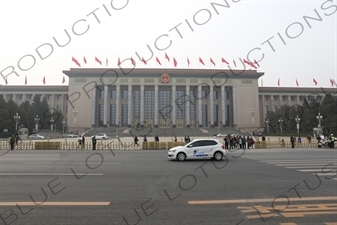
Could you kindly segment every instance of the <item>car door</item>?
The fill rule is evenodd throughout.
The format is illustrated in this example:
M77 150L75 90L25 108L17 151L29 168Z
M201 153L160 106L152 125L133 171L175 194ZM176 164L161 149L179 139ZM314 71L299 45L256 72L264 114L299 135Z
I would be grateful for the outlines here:
M200 150L200 146L202 145L202 141L197 141L190 143L186 148L186 152L187 158L193 158L197 157L196 155L199 150Z
M206 155L205 157L213 157L214 151L216 150L217 142L213 140L208 140L204 141L204 143L203 150Z

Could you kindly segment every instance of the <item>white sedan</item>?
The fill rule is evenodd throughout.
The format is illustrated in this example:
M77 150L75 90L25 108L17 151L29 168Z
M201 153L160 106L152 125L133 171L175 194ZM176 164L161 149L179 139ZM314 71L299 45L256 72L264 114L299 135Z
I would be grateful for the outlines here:
M91 137L91 138L95 137L95 139L100 140L100 139L104 140L108 139L108 135L107 135L104 133L98 133L98 134Z
M226 151L224 146L219 140L215 139L197 139L183 146L179 146L171 148L168 152L168 158L171 159L176 159L180 161L184 161L186 159L208 158L218 160L222 160L225 155L226 155Z
M31 139L45 139L45 137L38 134L34 134L27 136Z

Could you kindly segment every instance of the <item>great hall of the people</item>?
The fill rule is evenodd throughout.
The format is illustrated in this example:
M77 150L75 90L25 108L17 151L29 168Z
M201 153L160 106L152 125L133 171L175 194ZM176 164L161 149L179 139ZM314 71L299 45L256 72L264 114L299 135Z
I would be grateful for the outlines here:
M65 117L70 131L76 127L85 130L95 127L127 127L146 126L163 128L202 127L215 127L219 126L243 128L252 127L260 127L264 125L266 112L270 110L276 111L281 105L302 105L304 99L316 98L319 102L326 93L336 94L336 88L316 88L258 87L258 79L265 74L256 70L236 71L213 69L135 69L127 71L120 69L75 69L70 69L62 72L69 77L69 85L51 86L44 85L40 86L25 86L1 85L1 93L6 101L10 99L19 104L27 100L32 101L35 94L46 98L50 108L56 109L62 112Z

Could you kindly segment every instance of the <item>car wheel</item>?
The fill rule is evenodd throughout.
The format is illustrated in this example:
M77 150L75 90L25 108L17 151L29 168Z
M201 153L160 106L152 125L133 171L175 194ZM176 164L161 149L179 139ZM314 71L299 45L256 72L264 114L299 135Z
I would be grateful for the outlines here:
M213 158L218 161L222 160L223 158L223 154L220 152L215 152Z
M179 161L183 161L187 158L186 157L185 153L181 152L182 153L178 153L177 158Z
M318 148L321 148L323 146L319 145L318 144Z

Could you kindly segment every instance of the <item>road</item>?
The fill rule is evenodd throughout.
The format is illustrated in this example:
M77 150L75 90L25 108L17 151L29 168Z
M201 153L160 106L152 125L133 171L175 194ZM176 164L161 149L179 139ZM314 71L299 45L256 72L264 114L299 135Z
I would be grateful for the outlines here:
M130 224L163 225L184 224L188 225L203 224L223 225L228 224L274 224L285 225L308 224L321 224L328 225L337 224L337 151L333 149L255 149L228 152L226 159L220 162L205 160L195 160L180 162L167 160L167 151L28 151L12 151L0 157L0 224L64 224Z

